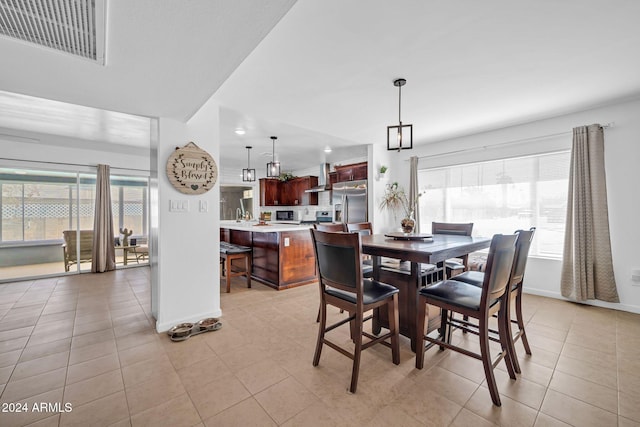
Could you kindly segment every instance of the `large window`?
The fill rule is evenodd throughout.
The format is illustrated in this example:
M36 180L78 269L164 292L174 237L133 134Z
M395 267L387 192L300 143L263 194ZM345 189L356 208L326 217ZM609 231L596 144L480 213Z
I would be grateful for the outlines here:
M570 153L565 151L556 153L422 170L419 173L419 186L424 193L420 200L421 230L429 230L432 221L455 222L474 222L474 235L491 236L497 233L503 234L535 226L537 230L530 253L541 256L558 257L562 256L570 158Z
M81 229L93 229L95 195L95 174L24 170L0 168L0 204L2 215L0 219L0 244L54 240L62 240L62 230L70 230ZM114 221L114 232L117 236L120 228L127 228L134 231L134 236L147 236L148 199L147 195L148 185L147 178L111 175L112 210Z

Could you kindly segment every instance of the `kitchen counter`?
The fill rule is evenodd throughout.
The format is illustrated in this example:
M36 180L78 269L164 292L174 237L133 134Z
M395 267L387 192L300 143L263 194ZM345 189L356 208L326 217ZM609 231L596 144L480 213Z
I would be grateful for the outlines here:
M259 226L257 221L245 221L239 222L226 220L220 222L220 240L231 243L252 248L252 279L278 290L285 289L311 283L317 280L314 251L310 231L312 225L284 224L272 224Z
M245 221L237 222L234 220L224 220L220 222L220 228L227 228L227 229L244 231L259 232L265 233L272 232L295 231L308 230L312 228L313 224L282 224L267 222L266 225L258 225L258 221Z

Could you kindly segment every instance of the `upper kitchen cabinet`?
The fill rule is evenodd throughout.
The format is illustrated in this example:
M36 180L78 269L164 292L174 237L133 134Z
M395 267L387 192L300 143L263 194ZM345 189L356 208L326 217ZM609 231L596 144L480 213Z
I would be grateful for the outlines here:
M368 171L367 162L362 162L353 164L338 166L334 166L335 172L335 182L339 182L359 180L366 180L368 177Z
M261 206L287 206L310 205L318 205L318 193L308 193L305 191L318 185L318 176L307 176L296 178L283 182L277 179L260 178L260 202Z
M280 182L278 179L270 178L263 178L259 180L260 182L260 206L276 206L280 205L280 199L279 201L280 193Z

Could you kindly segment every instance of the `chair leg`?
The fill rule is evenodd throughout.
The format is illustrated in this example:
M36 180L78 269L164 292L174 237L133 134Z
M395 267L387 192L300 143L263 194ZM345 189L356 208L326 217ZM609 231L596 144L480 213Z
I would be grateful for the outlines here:
M525 328L522 311L522 284L520 284L517 291L516 300L516 318L519 330L521 340L525 349L526 354L531 355L532 353L528 341L526 334Z
M357 313L355 319L357 323L355 330L358 335L355 339L355 345L353 363L350 392L355 394L357 387L361 355L362 350L363 330L363 313Z
M318 366L320 358L324 340L326 325L326 305L322 299L318 314L320 319L316 349L314 355L313 366Z
M425 342L424 336L425 334L425 322L428 311L427 310L426 298L419 296L418 299L418 304L416 320L416 358L415 365L417 369L422 369L424 364Z
M508 373L511 379L516 379L516 372L520 374L520 368L514 348L513 337L511 333L511 325L509 313L510 308L509 303L510 299L510 295L505 295L505 301L500 304L505 304L500 309L498 313L498 329L501 347Z
M400 361L399 338L399 322L398 299L398 294L394 294L392 301L387 303L388 309L389 326L391 335L392 360L395 365L399 365Z
M231 279L231 259L227 257L225 270L226 272L226 293L230 293Z
M485 373L485 376L493 403L497 406L501 406L501 403L492 364L489 345L488 328L488 318L481 318L479 324L479 339L480 343L481 357Z

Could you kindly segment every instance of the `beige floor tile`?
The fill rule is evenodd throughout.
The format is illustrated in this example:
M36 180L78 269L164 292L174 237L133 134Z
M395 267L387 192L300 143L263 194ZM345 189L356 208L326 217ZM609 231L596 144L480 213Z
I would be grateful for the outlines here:
M66 384L68 385L94 377L104 373L119 369L119 362L117 354L113 353L105 356L96 358L70 366L68 368Z
M592 363L564 356L561 356L556 367L556 371L557 371L590 381L610 388L617 389L617 370L613 367L600 366Z
M619 416L618 419L618 427L640 427L640 422L636 422L634 421L621 416Z
M543 413L572 425L585 427L592 426L596 427L616 425L617 421L617 415L553 390L548 391L540 411Z
M155 330L146 330L143 331L116 338L117 347L119 351L125 350L129 348L145 344L152 342L159 342L159 337Z
M8 382L16 366L12 365L11 365L1 368L0 368L0 384L4 384Z
M456 417L450 425L452 427L489 427L497 425L487 420L472 412L465 408L463 408Z
M178 375L174 371L170 371L163 375L125 389L129 408L131 415L134 415L159 405L186 393L186 391L181 383Z
M564 356L588 362L606 368L614 366L617 366L617 362L616 355L579 346L574 344L566 343L561 354Z
M12 366L16 364L20 358L22 351L20 350L15 350L4 353L0 353L0 368L3 368L8 366Z
M539 410L544 398L547 388L544 386L520 377L515 380L511 379L506 371L496 370L494 372L499 393L536 410ZM482 384L486 387L486 382Z
M115 340L113 329L105 329L103 330L89 333L73 337L72 342L72 349L79 348L90 345Z
M207 384L217 379L232 376L233 374L229 368L222 361L218 356L214 355L213 356L199 362L194 366L188 366L177 371L180 376L181 380L187 391Z
M74 320L70 318L64 319L44 322L39 320L35 327L34 326L33 334L45 334L62 330L66 330L72 328L74 323Z
M281 426L288 427L308 426L311 427L319 426L334 427L346 427L354 425L338 415L328 406L321 402L318 402L306 408L283 424ZM269 418L265 411L264 416L267 417L262 425L268 426L271 425L276 425L270 417ZM255 405L259 406L254 399L248 399L236 407L241 405L248 401L253 401ZM396 419L396 422L387 425L399 425L399 419ZM235 407L229 409L232 411ZM269 419L272 424L269 424Z
M538 359L534 359L534 356L522 355L519 358L519 362L521 370L520 376L523 378L546 387L549 383L552 377L554 370L552 369L534 362L534 360L540 360ZM504 364L501 364L495 369L507 372Z
M11 378L13 380L17 380L44 373L60 368L68 366L69 355L69 351L65 351L63 352L57 353L45 356L40 358L22 362L17 364Z
M81 427L103 425L107 426L123 420L129 421L129 414L127 406L127 401L124 391L120 391L115 393L74 408L72 412L62 414L60 422L60 426L79 426Z
M22 350L26 345L30 337L26 336L25 337L21 337L17 339L13 339L6 341L0 342L0 354L3 353L15 350Z
M203 335L199 335L182 342L169 342L169 344L164 347L174 367L177 370L190 366L214 356L214 352L210 348L202 339Z
M504 395L500 395L501 403L500 407L493 405L488 388L480 387L469 400L465 406L465 408L482 417L496 424L514 426L533 426L537 413L537 411Z
M38 375L7 383L1 399L2 402L13 402L51 391L63 387L65 383L66 368L62 368Z
M58 415L48 416L49 417L43 419L27 425L26 427L58 427L61 416L60 414L56 414Z
M444 351L450 353L449 357L441 361L438 366L463 377L479 385L485 379L484 372L481 361L449 350ZM439 350L431 349L430 352L439 352Z
M239 380L233 376L228 376L189 390L189 394L203 420L210 418L226 409L235 405L251 396L249 392Z
M117 350L115 340L108 340L85 346L72 348L70 354L69 365L73 365L112 354L116 354Z
M69 337L56 341L34 345L29 344L25 348L20 357L20 361L23 362L39 358L53 354L68 351L70 350L71 338Z
M218 427L220 426L231 427L260 426L265 427L275 426L277 425L258 403L254 398L250 397L236 404L205 420L204 424L209 427ZM329 417L326 412L321 411L311 414L311 419L303 418L299 419L297 423L290 424L293 426L301 426L310 425L308 426L339 425L332 423L323 423L323 420ZM307 423L309 421L313 422L311 424Z
M159 354L152 359L136 363L122 368L122 373L124 381L125 387L129 388L165 375L173 371L173 366L168 358L167 354Z
M279 424L283 423L303 410L315 402L315 396L294 378L290 377L282 381L255 395L256 399L269 415Z
M121 371L118 369L72 384L66 386L64 392L64 401L72 403L75 407L92 401L125 389L124 388Z
M624 393L619 393L618 397L619 399L619 415L636 422L640 423L640 395L632 395Z
M569 427L570 425L552 417L545 414L541 412L539 412L535 422L534 427Z
M5 341L12 340L18 338L30 336L35 326L28 326L24 327L13 328L5 331L0 331L0 341Z
M289 373L283 369L274 362L270 360L265 360L240 370L235 373L236 377L241 381L250 393L255 394L283 380L289 376Z
M196 425L201 422L200 417L188 395L184 394L175 398L137 414L131 417L131 423L133 427L143 426L156 427L160 427L164 426L169 427L190 427Z
M617 390L605 387L596 383L578 378L571 375L560 372L555 372L550 384L549 388L574 398L606 410L610 412L617 413L618 405Z
M418 387L418 392L425 391L428 389L436 390L438 394L462 406L463 406L478 388L478 384L452 372L437 366L427 371L424 375L416 377L414 381Z
M44 420L56 415L57 411L51 412L47 407L40 411L33 410L35 404L39 409L41 403L49 403L55 405L57 402L62 408L62 388L58 388L53 390L27 398L18 399L11 402L19 402L27 407L27 412L0 413L0 423L3 427L24 426ZM46 423L42 425L51 425Z
M164 353L162 346L158 343L154 341L146 343L137 346L118 351L121 366L126 366L146 360L151 359L160 354Z
M385 427L395 425L413 427L424 426L426 423L417 420L408 413L394 405L390 404L383 407L376 412L367 424L368 426ZM433 424L426 424L428 425L447 425L445 424L439 424L437 421Z
M105 320L107 319L93 322L76 322L73 328L73 336L78 336L83 335L89 333L101 331L112 327L111 320Z
M434 388L424 389L417 393L410 392L397 398L389 404L394 406L392 413L400 411L405 413L410 416L414 421L418 421L420 425L449 425L455 418L462 408L462 406L442 396L438 391L437 386L432 387Z
M66 339L72 336L72 332L71 329L64 329L51 332L38 334L32 334L29 340L29 346L33 346L48 343L54 342Z

